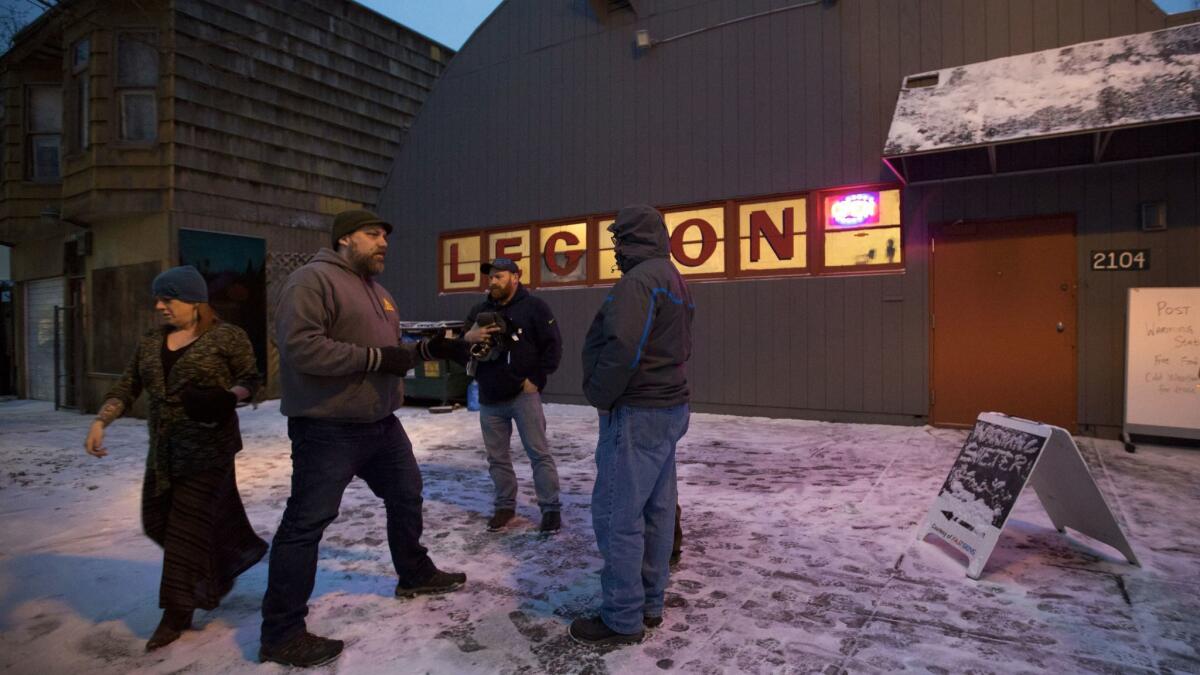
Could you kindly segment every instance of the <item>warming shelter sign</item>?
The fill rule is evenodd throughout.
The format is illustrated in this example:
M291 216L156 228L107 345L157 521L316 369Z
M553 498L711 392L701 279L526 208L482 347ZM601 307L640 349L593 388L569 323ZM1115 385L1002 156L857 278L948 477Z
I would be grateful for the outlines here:
M1014 418L986 415L978 421L966 440L929 513L927 520L928 530L962 551L973 561L980 560L979 569L989 556L1050 435L1047 427Z

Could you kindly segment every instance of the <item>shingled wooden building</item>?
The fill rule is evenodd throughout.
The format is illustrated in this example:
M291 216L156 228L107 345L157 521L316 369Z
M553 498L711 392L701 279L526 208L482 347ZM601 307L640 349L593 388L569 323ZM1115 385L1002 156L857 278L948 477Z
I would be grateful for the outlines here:
M196 264L208 276L217 310L249 330L266 370L276 368L266 329L272 284L326 243L331 215L347 207L372 206L414 117L454 52L356 3L345 0L62 0L17 36L13 47L0 59L0 99L3 103L0 181L0 242L11 246L17 321L17 386L20 394L90 409L123 368L138 334L154 322L148 284L161 269L181 263Z

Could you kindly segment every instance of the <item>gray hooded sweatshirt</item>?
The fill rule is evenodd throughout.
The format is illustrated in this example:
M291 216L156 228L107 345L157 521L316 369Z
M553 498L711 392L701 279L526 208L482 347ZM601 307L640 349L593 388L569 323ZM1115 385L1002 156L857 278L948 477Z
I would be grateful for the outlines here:
M323 247L313 259L288 277L281 292L275 318L276 340L279 352L282 395L281 412L288 417L310 417L343 422L374 422L389 415L403 404L403 378L379 371L379 347L400 345L399 319L394 299L381 285L356 273L340 255ZM416 353L416 346L405 345Z

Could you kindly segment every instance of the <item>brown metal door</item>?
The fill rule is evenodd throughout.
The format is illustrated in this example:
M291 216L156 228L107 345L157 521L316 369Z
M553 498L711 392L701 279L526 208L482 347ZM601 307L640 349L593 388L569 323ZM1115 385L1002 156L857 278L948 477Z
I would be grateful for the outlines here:
M1067 217L1032 220L955 224L936 228L932 249L932 363L931 420L936 426L971 426L979 412L993 411L1058 425L1074 432L1077 414L1076 361L1076 251L1073 220Z

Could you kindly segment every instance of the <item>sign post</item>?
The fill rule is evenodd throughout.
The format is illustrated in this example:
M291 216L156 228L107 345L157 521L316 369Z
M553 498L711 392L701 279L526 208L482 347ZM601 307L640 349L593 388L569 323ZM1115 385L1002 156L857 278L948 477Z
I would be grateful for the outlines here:
M1138 564L1137 558L1092 477L1073 439L1065 429L996 413L981 413L918 532L918 540L934 533L968 557L967 577L979 579L1020 494L1027 484L1033 487L1055 528L1062 533L1069 527L1114 547L1132 564Z

